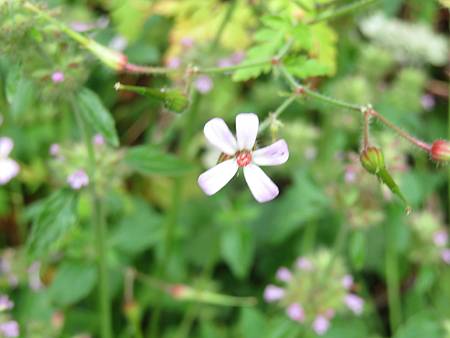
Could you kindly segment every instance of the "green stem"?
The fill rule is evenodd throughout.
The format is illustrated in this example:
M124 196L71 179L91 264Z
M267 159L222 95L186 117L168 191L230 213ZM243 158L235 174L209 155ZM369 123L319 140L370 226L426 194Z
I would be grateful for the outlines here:
M87 129L87 126L80 113L74 99L72 99L72 106L76 117L77 123L81 131L88 154L88 172L90 181L89 188L92 204L92 221L95 226L96 243L99 277L99 300L100 316L101 338L112 338L110 298L109 290L107 261L106 252L106 239L107 231L101 198L97 190L95 176L96 178L96 162L94 148Z
M391 224L386 224L385 227L386 249L385 258L385 262L387 285L389 312L389 321L392 335L393 336L401 321L401 314L400 291L399 285L398 264L398 260L393 240L395 237L392 233L393 229Z
M259 132L263 132L266 128L282 114L296 98L296 95L292 95L286 99L276 110L273 114L271 114L261 123L259 128Z
M237 4L237 0L232 0L218 29L211 45L211 51L215 50L220 41L224 31L231 18L233 14Z
M362 0L341 7L336 10L331 11L329 12L325 12L320 14L315 18L311 21L308 22L308 24L314 24L332 19L342 16L343 16L349 13L360 9L373 4L379 1L380 0Z
M349 230L349 226L346 224L345 220L342 219L342 217L339 217L340 223L340 227L335 240L331 254L330 260L325 270L324 278L328 278L329 274L331 271L333 267L333 265L338 256L342 253L345 243L346 238Z

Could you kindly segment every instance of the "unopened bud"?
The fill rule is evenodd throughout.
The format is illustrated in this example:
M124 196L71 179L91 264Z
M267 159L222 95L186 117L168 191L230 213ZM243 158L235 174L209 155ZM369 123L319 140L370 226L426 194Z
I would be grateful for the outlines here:
M169 289L169 292L172 297L178 299L182 299L186 298L186 296L191 294L191 290L188 286L181 284L174 284L176 285L172 285Z
M377 175L383 168L385 168L384 158L382 153L380 149L375 147L368 147L361 152L360 156L360 160L362 165L369 173Z
M438 140L432 143L430 154L431 152L431 158L436 161L443 162L448 162L450 159L450 142L446 140Z

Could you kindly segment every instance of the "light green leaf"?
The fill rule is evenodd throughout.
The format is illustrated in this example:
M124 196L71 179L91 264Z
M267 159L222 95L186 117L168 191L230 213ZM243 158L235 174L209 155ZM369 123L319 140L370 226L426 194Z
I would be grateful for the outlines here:
M253 260L255 244L252 234L248 227L244 226L234 226L232 225L225 228L221 238L221 248L222 256L236 277L243 278L247 276Z
M361 269L364 265L365 260L366 256L366 250L367 246L365 233L361 231L356 231L351 235L349 243L349 252L352 264L357 270Z
M95 131L103 135L110 144L114 146L119 146L119 141L115 127L115 123L110 112L105 107L96 93L87 88L83 88L77 95L77 100L75 103L79 108L82 115L86 122L88 122Z
M443 329L439 321L438 315L431 310L425 310L413 316L402 326L398 330L394 337L395 338L440 338L444 337Z
M84 261L71 261L67 260L58 269L55 277L49 289L50 295L55 303L61 306L65 306L73 304L79 301L85 297L91 292L95 285L97 280L97 270L94 264Z
M29 256L34 257L43 256L53 249L68 231L76 222L76 205L77 200L75 192L65 189L54 193L41 204L33 222L31 233L27 241L27 249Z
M182 175L192 171L194 167L189 163L178 158L171 154L165 153L157 147L147 145L130 148L127 152L124 159L125 164L135 170L144 174L166 175L171 176Z

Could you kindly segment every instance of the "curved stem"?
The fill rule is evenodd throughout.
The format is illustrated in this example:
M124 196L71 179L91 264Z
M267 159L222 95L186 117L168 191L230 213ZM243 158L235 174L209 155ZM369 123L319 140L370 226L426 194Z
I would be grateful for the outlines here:
M215 36L210 49L214 50L220 42L220 40L225 30L225 29L231 18L237 5L237 0L232 0L218 29Z
M277 118L283 113L285 109L287 109L292 102L296 99L296 95L292 95L286 99L275 111L275 112L271 114L261 123L259 128L259 132L263 132L271 123L271 122L276 121Z
M87 127L79 111L74 99L72 99L72 106L75 113L76 119L84 140L85 145L88 153L88 169L90 182L89 186L89 190L92 202L92 222L95 227L96 243L99 277L99 300L100 316L101 338L112 338L110 300L106 251L106 238L107 232L102 202L96 186L96 162L94 148L88 132Z

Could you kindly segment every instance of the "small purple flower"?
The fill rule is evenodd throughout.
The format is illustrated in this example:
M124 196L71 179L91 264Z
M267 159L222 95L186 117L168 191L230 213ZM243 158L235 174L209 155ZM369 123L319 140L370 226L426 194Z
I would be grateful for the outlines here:
M166 66L171 69L176 69L180 67L181 66L181 62L180 58L176 57L172 57L168 59L166 63Z
M289 269L286 268L286 267L282 267L278 269L276 273L276 278L281 281L285 282L289 282L292 278L292 274Z
M19 326L17 322L15 321L9 321L1 323L0 324L0 333L1 333L6 337L18 337L19 335Z
M353 294L349 294L345 296L345 300L344 301L346 305L354 314L358 315L362 314L364 305L364 300L360 297Z
M68 175L67 181L68 183L73 189L78 190L85 186L89 185L89 178L85 171L83 170L78 170L74 172L69 176Z
M12 139L5 137L0 137L0 185L3 185L7 183L19 173L20 168L17 162L8 157L14 146Z
M450 264L450 249L444 249L441 253L441 257L443 261L447 264Z
M313 269L313 265L312 262L308 259L304 257L299 257L296 262L296 266L301 270L310 271Z
M433 109L435 105L435 100L434 96L429 94L426 94L421 97L421 104L423 108L427 111L429 111Z
M213 82L211 78L209 76L205 75L201 75L199 76L198 76L195 82L195 86L198 91L202 94L205 94L211 91L213 87Z
M38 261L32 263L28 270L28 279L30 288L34 291L38 291L38 290L42 289L43 285L40 278L40 273L41 263Z
M325 317L321 315L320 315L315 318L315 319L312 326L314 331L319 335L322 335L326 333L326 332L329 328L330 324L329 320Z
M231 62L235 65L239 64L240 63L244 60L245 56L245 52L243 51L238 51L234 53L233 53L230 58Z
M346 183L351 183L355 182L356 178L356 171L354 167L352 166L348 166L345 170L345 172L344 179Z
M266 302L274 302L279 300L283 298L285 294L285 293L284 289L281 288L274 285L268 285L265 289L264 294L264 298Z
M230 58L222 58L218 60L217 64L218 66L223 68L224 67L229 67L233 66L233 63Z
M443 230L438 230L440 231L435 232L433 236L433 240L436 246L441 247L445 247L448 241L448 236L447 231Z
M280 165L284 163L288 160L289 154L287 143L283 140L279 140L269 146L257 150L253 150L255 144L259 126L259 120L257 115L252 113L244 113L236 115L236 132L237 138L234 137L223 120L219 118L213 118L205 124L204 131L205 136L210 143L228 156L228 159L201 174L198 179L198 183L201 189L209 196L215 194L221 189L233 178L240 168L243 168L244 177L251 192L256 200L260 203L268 202L276 197L279 193L279 189L259 166L269 166Z
M54 143L50 145L49 151L50 155L55 157L59 155L60 153L61 148L59 144Z
M101 146L105 144L105 140L103 136L104 135L99 134L95 134L92 141L94 145Z
M353 278L351 275L348 274L344 276L341 281L343 287L348 290L352 287L353 283L354 283Z
M186 49L192 48L194 45L194 39L190 37L183 37L180 41L181 46Z
M0 312L11 309L14 307L14 303L11 301L7 295L0 295Z
M59 83L63 82L65 78L64 73L60 71L55 71L51 76L52 81L56 84Z
M302 307L299 303L294 303L290 305L289 306L286 310L286 312L289 317L290 318L295 321L302 322L304 321L305 317L304 311Z

